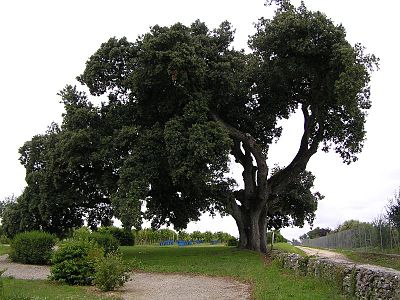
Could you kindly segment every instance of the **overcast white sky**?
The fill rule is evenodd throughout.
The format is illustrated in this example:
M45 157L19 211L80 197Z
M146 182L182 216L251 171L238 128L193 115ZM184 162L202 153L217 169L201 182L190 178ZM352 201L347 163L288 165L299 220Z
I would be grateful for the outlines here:
M207 0L199 1L183 0L111 1L95 0L43 1L15 0L0 2L0 97L1 101L0 112L0 199L12 194L19 195L25 185L23 168L18 161L18 148L35 134L43 133L52 121L60 122L63 108L55 94L67 84L77 84L74 78L83 71L85 61L97 50L101 43L114 36L121 37L125 36L132 41L139 35L147 32L149 27L156 24L169 25L179 21L187 25L197 19L204 21L212 29L225 20L230 21L236 29L235 48L245 48L248 35L254 33L253 24L258 18L272 16L273 8L263 6L264 0L241 1L235 0ZM397 0L376 1L368 0L305 0L306 5L311 9L323 11L338 24L342 23L347 30L349 40L352 44L360 42L381 59L380 70L372 75L372 106L366 127L368 132L364 150L357 163L348 166L343 164L338 155L319 153L312 158L308 168L316 175L316 188L327 197L319 203L315 226L333 227L350 218L371 222L381 211L400 184L399 136L400 122L399 114L400 104L398 91L400 63L398 58L400 21L398 16L400 4ZM271 163L287 164L295 152L300 139L301 119L295 118L287 124L283 138L270 154ZM237 235L236 226L232 218L214 219L205 216L200 222L190 224L188 230L223 230ZM310 228L285 228L282 233L289 238L296 238Z

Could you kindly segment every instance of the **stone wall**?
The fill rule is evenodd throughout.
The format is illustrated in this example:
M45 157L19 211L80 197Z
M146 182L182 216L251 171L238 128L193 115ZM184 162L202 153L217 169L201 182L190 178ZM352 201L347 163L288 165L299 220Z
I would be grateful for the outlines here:
M335 261L330 259L310 257L302 257L296 254L281 253L277 253L274 258L280 266L284 268L288 268L293 270L300 275L307 275L322 278L335 283L341 288L344 294L354 296L358 299L389 299L400 300L400 272L391 269L366 265L358 265L342 261Z

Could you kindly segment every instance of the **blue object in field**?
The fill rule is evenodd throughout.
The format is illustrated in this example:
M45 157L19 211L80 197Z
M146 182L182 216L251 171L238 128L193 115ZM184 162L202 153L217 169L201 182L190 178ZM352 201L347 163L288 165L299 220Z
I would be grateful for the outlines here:
M174 243L174 241L172 240L168 240L164 241L160 241L160 246L162 246L173 245Z
M180 246L186 246L187 244L187 242L183 240L179 240L177 242L179 247Z
M217 240L212 240L209 242L213 245L217 244L220 242Z

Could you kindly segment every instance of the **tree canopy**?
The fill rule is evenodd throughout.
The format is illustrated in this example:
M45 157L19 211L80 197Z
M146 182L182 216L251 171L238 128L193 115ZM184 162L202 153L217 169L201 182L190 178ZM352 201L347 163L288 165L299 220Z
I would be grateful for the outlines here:
M178 23L169 27L155 26L132 43L126 39L110 38L90 57L78 81L88 88L92 97L105 96L108 100L96 107L86 94L69 85L60 94L66 111L60 128L53 126L47 134L35 137L21 148L21 161L27 169L28 186L23 196L39 211L42 226L50 226L55 222L71 221L66 227L78 224L85 214L93 224L109 221L112 215L119 217L127 228L140 224L142 200L146 202L147 209L143 216L151 220L154 227L172 223L176 229L184 229L189 221L196 220L206 211L233 215L238 226L240 237L240 246L259 251L265 251L266 229L292 225L302 226L305 221L312 223L320 194L312 191L314 177L306 168L308 162L320 147L324 152L333 149L347 164L355 161L363 146L365 135L364 123L370 104L369 79L377 58L364 53L362 45L351 46L347 41L344 27L336 25L321 12L310 12L303 4L298 8L282 0L273 19L260 19L256 26L257 32L249 39L250 53L233 49L234 31L228 22L223 22L218 28L211 30L202 22L196 21L189 26ZM287 119L296 112L302 113L304 120L303 133L297 153L288 165L272 168L267 165L269 146L281 136L280 120ZM227 174L231 167L230 156L243 168L243 189Z

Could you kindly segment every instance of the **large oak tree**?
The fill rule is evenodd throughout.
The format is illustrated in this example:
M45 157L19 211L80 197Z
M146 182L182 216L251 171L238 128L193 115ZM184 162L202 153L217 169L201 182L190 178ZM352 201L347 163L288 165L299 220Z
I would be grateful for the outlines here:
M214 30L210 30L198 20L188 27L179 23L169 27L156 26L135 41L112 38L101 46L87 62L85 70L77 79L89 89L92 96L107 96L107 100L99 106L92 105L87 96L68 86L62 93L66 113L58 136L59 166L71 180L68 189L85 195L82 206L89 208L103 203L114 208L114 213L129 228L136 222L133 217L139 215L140 202L145 200L147 205L145 215L155 227L165 224L172 224L177 228L184 228L189 221L198 219L202 212L220 212L232 215L238 226L241 247L266 252L266 229L313 221L320 194L312 192L314 176L306 170L307 163L320 147L324 151L332 149L340 155L345 163L352 163L362 148L365 137L364 122L370 105L369 79L377 58L365 54L362 46L349 44L343 27L336 25L322 13L308 11L304 5L297 8L282 0L273 19L261 19L256 26L257 32L249 39L250 53L235 50L232 46L234 31L227 21ZM297 111L304 116L303 134L296 154L287 166L270 168L267 163L269 146L280 137L282 129L277 122L287 119ZM231 156L242 166L243 188L239 188L234 179L228 177Z

